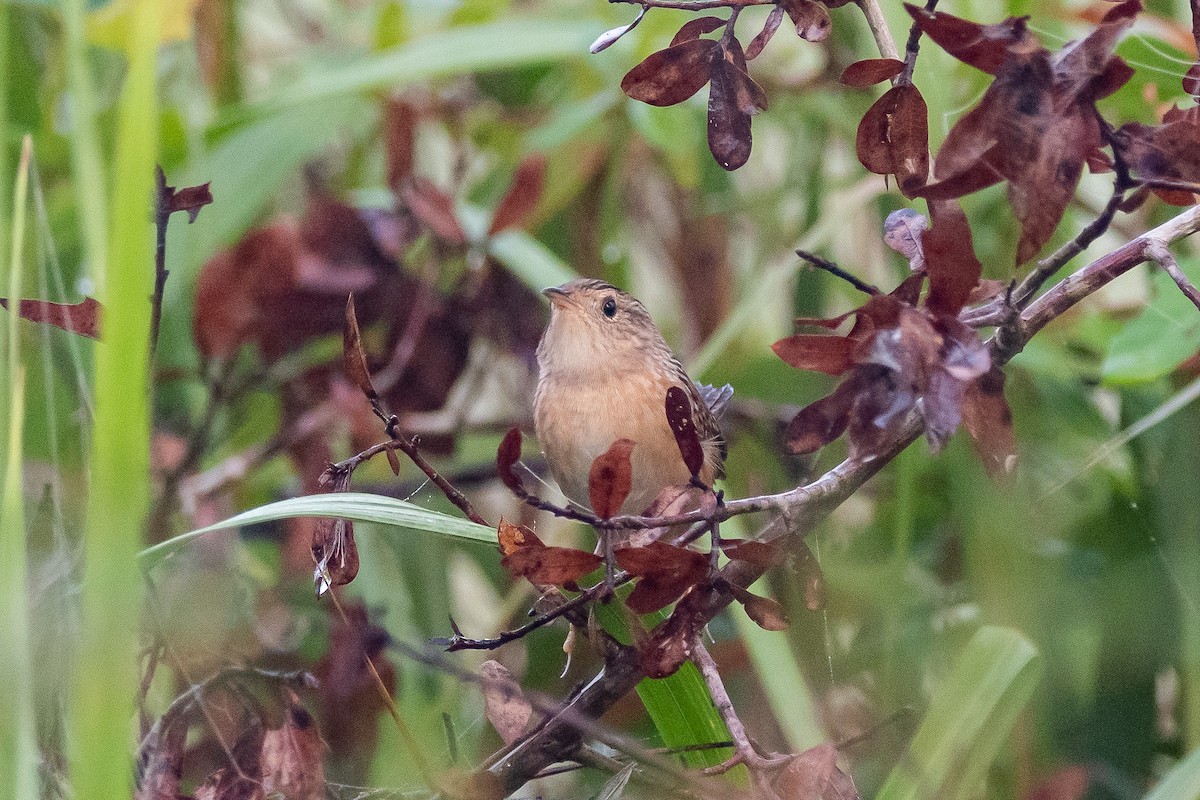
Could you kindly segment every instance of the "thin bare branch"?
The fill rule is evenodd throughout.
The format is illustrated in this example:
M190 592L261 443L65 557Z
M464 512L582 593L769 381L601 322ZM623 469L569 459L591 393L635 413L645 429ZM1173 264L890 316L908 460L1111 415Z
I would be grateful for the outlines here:
M809 252L799 249L794 252L801 259L816 268L827 272L845 281L858 290L872 296L882 294L881 290L877 287L860 279L841 268L835 263Z
M878 0L854 0L864 15L881 56L885 58L900 59L896 44L887 25L886 19L879 5Z
M1200 293L1180 268L1174 256L1163 242L1156 240L1152 240L1146 245L1145 252L1146 256L1164 270L1173 280L1185 296L1200 310Z

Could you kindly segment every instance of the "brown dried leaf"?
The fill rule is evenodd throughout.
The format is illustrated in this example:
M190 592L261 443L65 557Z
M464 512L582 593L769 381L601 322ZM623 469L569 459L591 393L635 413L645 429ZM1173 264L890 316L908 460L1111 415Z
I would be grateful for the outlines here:
M214 201L210 189L210 183L207 182L201 185L176 190L172 187L166 187L168 195L167 202L168 213L173 213L179 211L186 211L189 224L194 223L201 209Z
M689 589L706 578L709 568L709 558L702 553L660 542L654 542L642 547L617 549L614 554L618 565L631 575L640 579L625 604L637 614L647 614L662 608L678 599Z
M708 106L708 142L711 153L722 168L732 171L745 164L752 149L751 115L767 108L765 93L746 73L745 58L738 41L732 38L727 47L720 48L713 56L710 65L711 82Z
M895 175L901 191L911 197L927 181L929 169L927 106L919 91L913 85L900 85L892 88L876 101L860 121L856 136L856 152L860 161L869 171L883 175Z
M1182 79L1183 90L1188 94L1194 97L1200 94L1200 62L1191 66Z
M93 298L87 297L76 304L61 304L43 300L23 299L19 302L19 316L32 322L51 325L93 339L100 339L102 306ZM10 307L8 298L0 298L0 307L7 309Z
M712 32L725 25L725 20L714 16L703 16L687 21L677 32L670 43L672 47L688 41L695 41L702 35Z
M830 394L801 409L788 425L785 435L786 446L791 454L799 455L812 453L841 436L848 426L855 397L864 385L863 370L857 369Z
M673 386L667 390L665 400L665 410L668 424L672 431L684 462L695 480L698 476L704 464L704 454L699 435L692 417L692 407L686 391L679 387Z
M654 106L668 106L683 102L698 92L709 80L709 63L719 48L717 41L706 39L692 39L651 54L622 78L621 87L627 96Z
M638 644L639 665L644 674L651 678L664 678L674 673L688 659L690 644L705 626L703 613L704 593L695 592L687 595L680 601L667 621L656 627L650 637Z
M824 4L811 0L784 0L782 4L796 27L797 35L806 40L812 42L822 41L828 38L832 24L828 11L828 7L833 7L832 3Z
M867 88L900 74L904 69L904 62L890 58L875 58L857 61L847 67L840 76L839 80L843 85L853 88Z
M817 371L836 376L842 374L854 366L853 356L857 342L848 336L809 334L796 334L773 343L772 349L781 359L794 368L804 370Z
M524 577L533 584L542 586L571 584L596 569L603 563L603 559L596 554L572 548L548 547L527 527L514 525L502 519L498 531L498 541L502 556L501 565L515 577Z
M535 153L524 158L518 167L509 189L498 205L487 235L492 236L506 229L521 226L537 206L543 192L547 160L543 154Z
M801 798L808 800L859 800L860 796L851 777L837 767L838 752L835 746L827 743L811 748L791 757L788 764L775 776L774 788L778 797Z
M531 704L511 672L502 664L494 660L487 660L480 666L480 675L487 718L507 746L520 739L527 727L533 711Z
M385 451L390 468L393 472L394 475L398 476L400 472L400 464L399 459L394 449L389 448Z
M999 367L993 365L989 371L968 384L962 404L963 423L990 478L1001 483L1011 477L1016 465L1016 453L1011 411L1004 395L1005 375Z
M513 470L521 455L521 443L522 439L519 427L513 427L505 435L497 451L497 472L503 483L512 491L518 492L524 488L521 478Z
M781 605L775 600L757 595L735 584L729 585L735 599L742 604L747 614L757 625L765 630L774 631L786 630L790 623Z
M1010 18L1000 23L985 25L965 20L943 12L932 12L918 6L906 3L905 7L923 32L952 56L989 74L996 75L1012 49L1025 49L1033 44L1033 38L1026 28L1027 18Z
M931 201L929 205L934 225L922 233L921 239L930 288L925 307L933 314L956 318L982 276L982 266L973 249L971 230L965 214L956 201Z
M266 731L263 738L261 760L263 792L269 796L279 796L292 800L325 800L326 782L323 757L326 747L311 716L299 703L294 700L288 709L285 725L277 729Z
M1117 130L1117 137L1122 155L1138 177L1151 185L1158 180L1200 184L1200 113L1173 114L1169 112L1160 126L1150 126L1139 123L1128 123Z
M356 315L353 294L350 294L347 299L345 311L345 323L343 331L343 370L351 382L356 385L369 400L374 401L378 396L372 383L362 342Z
M318 597L332 586L345 585L353 581L359 569L359 562L352 520L321 518L313 529L311 544L311 553L315 565L314 580Z
M746 61L752 60L757 57L776 32L782 20L784 13L784 7L777 5L772 10L765 21L763 29L758 33L747 48L745 53Z
M629 494L632 484L632 474L631 453L635 443L631 440L622 438L617 440L600 456L595 459L590 469L588 482L590 503L593 511L600 517L606 519L618 514Z
M774 544L751 540L722 540L721 550L730 560L741 560L766 570L778 565L784 560L785 554L781 548Z
M1137 14L1142 8L1141 0L1127 0L1116 5L1105 14L1100 23L1090 34L1082 39L1068 44L1056 57L1054 63L1058 101L1071 103L1093 101L1114 92L1130 78L1133 72L1124 61L1111 55L1119 40L1133 23Z
M417 177L403 189L403 198L410 211L438 237L451 244L465 244L468 239L457 218L452 198L424 177Z

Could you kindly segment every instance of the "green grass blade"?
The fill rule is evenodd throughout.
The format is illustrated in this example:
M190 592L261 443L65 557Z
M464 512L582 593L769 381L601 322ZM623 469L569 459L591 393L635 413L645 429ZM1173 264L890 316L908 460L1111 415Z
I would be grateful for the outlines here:
M1183 760L1174 766L1152 791L1145 796L1144 800L1200 800L1200 748L1194 750Z
M0 422L0 448L3 482L0 491L0 551L5 554L0 563L0 640L0 674L5 678L0 684L0 770L0 786L11 787L14 797L37 797L37 759L35 719L33 707L26 566L27 558L22 486L25 376L19 353L17 301L22 292L21 287L26 199L31 153L31 139L25 136L14 192L11 247L6 288L10 303L5 324L0 327L0 350L7 387L0 395Z
M489 244L490 253L530 288L537 291L553 286L558 286L577 277L576 273L543 244L528 234L520 231L507 231L493 238Z
M500 21L494 23L450 29L353 62L343 67L322 70L275 94L260 110L304 105L327 98L381 89L391 91L415 82L472 72L503 69L576 57L581 59L588 55L588 47L597 34L596 25L593 21L560 21L529 19Z
M141 576L136 561L149 501L149 352L150 304L154 275L150 224L154 166L158 144L157 122L156 55L162 2L142 0L134 7L129 30L129 67L119 103L107 270L98 289L105 308L104 337L95 350L95 419L91 450L81 606L82 636L76 669L71 741L71 775L75 797L129 797L132 789L131 734L136 688Z
M977 796L990 766L1010 732L1018 714L1030 698L1040 675L1039 655L1033 644L1016 630L987 625L977 631L959 655L950 673L935 694L907 755L893 770L877 796L877 800L916 800L933 797L944 798Z
M401 500L373 494L346 492L298 497L272 503L241 513L221 522L182 534L145 549L139 554L139 558L154 563L193 539L210 532L264 522L297 517L334 517L395 526L492 544L496 543L496 530L463 519L423 508Z

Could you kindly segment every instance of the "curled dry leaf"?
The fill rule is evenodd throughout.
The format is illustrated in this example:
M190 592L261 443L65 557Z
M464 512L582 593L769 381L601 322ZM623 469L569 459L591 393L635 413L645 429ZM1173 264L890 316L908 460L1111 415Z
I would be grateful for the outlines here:
M93 339L100 339L102 306L94 298L86 297L81 302L73 304L61 304L43 300L23 299L19 301L18 310L20 317L32 322L50 325ZM8 309L10 305L9 299L0 297L0 307Z
M777 774L774 780L774 789L779 797L802 798L809 800L858 800L860 796L851 777L837 767L838 751L833 744L822 744L792 756L788 762Z
M555 585L572 587L576 581L596 569L603 563L603 559L596 554L572 548L546 546L531 530L524 526L516 526L502 519L498 529L498 543L502 556L501 565L515 577L524 577L532 583L541 586Z
M333 586L349 584L356 577L359 567L359 561L352 520L321 518L313 529L311 551L315 565L314 574L314 581L318 598Z
M932 229L926 229L920 236L930 287L925 307L932 313L952 318L957 316L980 281L983 267L974 252L971 230L966 216L957 201L930 201L930 208L934 223Z
M1000 23L986 25L959 18L944 12L934 12L905 2L905 7L923 33L952 56L991 75L995 76L1013 48L1027 48L1035 42L1027 29L1027 17L1010 18Z
M324 754L326 747L310 714L294 698L288 709L284 725L277 729L266 731L263 738L261 755L262 787L267 796L279 796L294 800L323 800L326 796L326 782L324 766Z
M600 517L606 519L619 513L630 492L632 485L632 472L631 453L635 443L631 440L622 438L615 441L605 453L595 459L589 471L588 487L590 503L593 511Z
M866 88L899 75L904 69L904 63L898 59L886 58L876 58L857 61L847 67L842 73L839 80L843 85L853 88Z
M507 432L497 450L497 472L503 483L511 490L515 492L523 491L523 485L521 479L516 473L514 468L521 456L521 433L519 427L513 427Z
M999 367L992 366L990 370L968 384L962 405L963 423L988 474L994 481L1001 482L1011 477L1016 464L1016 453L1011 410L1004 396L1005 375Z
M739 42L734 38L716 50L711 59L709 73L711 81L708 108L708 142L711 153L722 168L732 171L744 165L748 159L752 148L751 115L767 108L766 94L747 74L745 57Z
M708 39L691 39L652 54L628 72L622 80L621 87L627 96L654 106L669 106L682 102L695 94L709 81L710 63L719 46L716 41Z
M907 84L894 87L877 100L860 121L856 136L856 152L861 163L869 171L883 175L895 175L900 189L907 196L911 197L927 182L929 168L927 107L921 93L913 85Z
M762 29L755 37L746 49L745 56L748 61L757 57L776 32L782 20L785 10L782 6L776 5L769 14Z
M546 156L536 152L523 159L517 169L510 187L498 205L488 233L491 236L509 228L520 227L536 207L543 192L546 168Z
M596 54L606 49L632 30L640 23L647 13L649 6L643 6L636 17L631 23L608 30L599 36L588 49L591 54Z
M698 39L702 35L712 32L725 25L725 20L712 16L702 16L690 20L681 27L670 42L670 47Z
M806 40L812 42L824 41L828 37L832 26L832 22L827 7L833 7L833 3L823 4L814 0L783 0L782 4L796 27L797 35Z
M731 588L734 598L742 604L748 616L758 625L765 630L774 631L786 630L790 623L781 605L775 600L757 595L742 587L731 583Z
M614 554L618 565L632 576L640 579L625 603L633 611L640 614L650 613L666 606L678 599L689 589L708 577L709 559L702 553L660 542L653 542L643 547L617 549Z
M679 387L673 386L667 390L665 398L665 413L683 460L694 480L698 477L704 461L704 452L692 415L692 407L686 391Z
M494 660L487 660L479 667L485 707L485 715L506 745L510 745L522 736L527 727L533 711L532 707L512 673L502 664Z
M372 384L355 311L353 293L347 297L343 334L343 369L346 375L370 401L377 400L377 394Z

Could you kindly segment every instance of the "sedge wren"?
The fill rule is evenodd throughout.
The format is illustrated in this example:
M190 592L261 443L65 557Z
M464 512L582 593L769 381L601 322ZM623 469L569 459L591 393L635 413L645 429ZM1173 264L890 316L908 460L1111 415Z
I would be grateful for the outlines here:
M535 430L552 475L567 498L579 507L588 507L591 463L620 437L636 442L631 452L632 487L620 511L624 514L642 513L666 486L686 484L692 479L666 418L665 397L670 386L682 387L690 400L692 418L705 454L699 477L707 486L721 476L725 449L717 418L733 392L729 385L718 389L695 385L669 348L644 306L634 297L601 280L578 279L543 292L551 302L551 319L537 349L539 376L535 397Z

